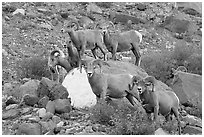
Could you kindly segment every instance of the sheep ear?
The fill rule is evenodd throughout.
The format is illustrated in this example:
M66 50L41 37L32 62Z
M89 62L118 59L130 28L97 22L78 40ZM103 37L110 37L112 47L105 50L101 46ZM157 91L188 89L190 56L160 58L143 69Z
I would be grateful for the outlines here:
M131 87L131 84L128 84L129 90L132 90L133 88L133 84Z

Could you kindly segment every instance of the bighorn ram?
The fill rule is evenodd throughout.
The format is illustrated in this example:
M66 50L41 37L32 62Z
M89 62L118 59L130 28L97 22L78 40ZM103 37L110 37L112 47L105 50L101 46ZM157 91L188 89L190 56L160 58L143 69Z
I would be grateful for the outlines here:
M106 50L102 49L106 47L103 44L103 36L101 32L102 31L96 30L92 30L88 29L82 30L78 30L79 26L80 25L76 22L73 22L73 21L68 24L75 23L77 27L77 29L76 30L70 29L65 28L60 31L65 32L67 32L68 33L73 44L77 49L79 56L80 60L79 64L81 64L81 62L82 56L83 56L86 49L91 49L91 50L93 54L95 59L96 59L96 49L99 48L103 54L104 56L104 61L105 59L105 51Z
M133 98L134 97L139 100L139 96L136 89L131 90L131 92L129 92L129 90L128 86L131 82L132 78L132 75L128 74L108 74L102 73L101 67L104 65L110 66L109 64L104 61L97 59L98 60L86 61L82 60L82 65L83 65L86 71L88 79L89 82L93 92L96 96L98 102L100 98L101 99L104 100L112 98L121 98L126 97L133 106L136 104L136 103ZM100 72L96 72L98 71L94 69L98 68L97 67L98 65L100 69Z
M179 72L187 72L187 71L186 67L182 66L180 66L175 70L173 67L172 70L174 76L171 84L173 85L178 79L179 75L178 77Z
M51 57L52 58L50 55L48 58L48 66L51 73L51 79L54 80L53 74L56 73L57 73L57 79L56 80L59 84L59 73L63 72L62 71L62 70L61 66L56 65L55 67L51 67L52 61ZM61 51L59 47L56 46L58 45L54 45L53 47L54 49L59 51L61 57L64 58L65 58L65 55L62 50Z
M117 32L110 32L110 30L106 29L104 32L103 39L106 46L108 50L108 51L112 53L112 57L115 61L116 57L116 52L121 52L128 51L132 50L132 51L136 58L135 65L139 66L140 64L141 56L139 50L140 50L139 45L141 43L142 39L142 34L135 30L126 31L121 33ZM115 30L115 27L113 23L111 21L110 23L113 27Z
M49 61L48 65L50 69L54 74L56 70L57 69L55 69L57 65L58 65L66 69L67 73L68 72L73 68L71 65L71 63L70 63L68 58L70 57L62 57L59 50L53 50L50 54L49 59Z
M142 104L147 113L153 113L154 111L154 120L157 121L158 112L159 113L161 113L168 121L170 115L174 114L177 119L178 123L179 134L181 133L180 124L179 114L180 114L178 110L179 108L179 99L175 93L171 90L169 89L163 90L165 89L160 89L158 85L157 86L158 82L153 76L149 76L143 79L140 79L136 77L133 77L131 85L129 87L131 91L136 84L139 94L140 98L142 102Z

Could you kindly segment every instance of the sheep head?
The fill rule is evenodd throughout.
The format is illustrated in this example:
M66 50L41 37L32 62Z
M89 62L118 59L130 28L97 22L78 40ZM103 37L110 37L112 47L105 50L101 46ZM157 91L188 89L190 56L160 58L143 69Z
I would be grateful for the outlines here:
M101 69L102 65L106 65L110 67L110 65L106 62L102 60L98 59L89 61L82 60L82 64L81 62L82 66L84 66L85 69L88 77L92 77L92 76L95 71L95 69L99 67L100 69L100 73L103 71Z
M69 33L73 33L71 32L73 31L79 30L79 23L76 21L70 21L68 24L64 25L64 26L61 30L62 33L67 33L65 32ZM76 25L76 29L73 29L74 24L73 26L74 23Z
M129 84L129 90L132 90L138 81L140 81L142 78L138 76L133 76L132 79L131 84Z
M186 67L182 66L180 66L175 70L176 69L172 68L172 73L174 76L171 84L173 85L179 78L179 73L184 72L186 73L187 71Z
M49 57L48 60L48 66L53 73L54 73L55 67L55 66L59 64L59 60L61 55L60 56L60 51L56 50L55 50L51 52Z
M142 94L147 91L151 91L154 92L154 85L156 84L156 80L155 77L151 76L149 76L141 80L136 83L139 94Z

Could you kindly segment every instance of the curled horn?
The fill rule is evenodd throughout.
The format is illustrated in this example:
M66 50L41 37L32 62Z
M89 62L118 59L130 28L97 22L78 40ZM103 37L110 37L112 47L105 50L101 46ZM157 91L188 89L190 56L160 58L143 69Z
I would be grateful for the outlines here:
M154 92L154 87L156 83L156 81L155 77L151 76L147 76L147 77L143 79L146 85L149 86L151 83L152 85L152 92Z
M100 73L101 72L103 71L101 70L102 64L105 65L106 65L110 67L110 65L106 62L102 60L98 59L97 59L92 62L93 67L95 65L99 65L100 69Z
M180 71L187 72L187 68L183 66L179 66L176 70L176 71Z
M148 77L144 78L144 82L146 83L150 83L149 82L153 84L154 86L156 84L156 80L154 76L146 76Z
M60 56L60 51L56 50L53 51L49 54L52 56L56 56L54 57L59 56Z

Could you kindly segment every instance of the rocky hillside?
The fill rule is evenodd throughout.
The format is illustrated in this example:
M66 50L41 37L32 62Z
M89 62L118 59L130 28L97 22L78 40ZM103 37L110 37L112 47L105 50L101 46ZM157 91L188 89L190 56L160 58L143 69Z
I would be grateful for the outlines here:
M108 69L106 73L119 73L121 72L134 73L135 69L139 72L154 76L159 80L168 85L172 81L171 68L176 68L181 65L185 66L190 73L202 74L202 15L200 3L156 3L152 2L140 3L112 2L108 3L102 2L95 3L81 2L67 3L37 2L2 2L2 88L2 106L3 110L2 115L2 134L8 134L10 135L19 134L95 134L177 134L177 121L165 122L162 116L159 124L153 124L146 119L145 115L141 116L139 110L133 110L126 100L116 101L113 106L101 105L98 104L90 108L82 109L73 108L68 97L69 91L61 85L49 80L51 77L47 65L47 58L51 50L53 45L57 45L66 53L63 43L65 40L69 39L68 34L60 33L63 26L72 20L78 21L81 26L92 29L98 22L102 27L107 21L111 21L115 24L117 32L122 32L133 29L139 31L143 36L142 42L139 46L142 57L141 65L142 69L134 68L132 64L135 60L134 55L130 52L118 53L118 59L121 64L116 61L114 68ZM202 112L194 106L182 106L182 134L202 134L202 124L201 120L202 116ZM86 51L86 55L91 56L90 51ZM101 55L99 50L97 54ZM115 71L117 67L121 68Z

